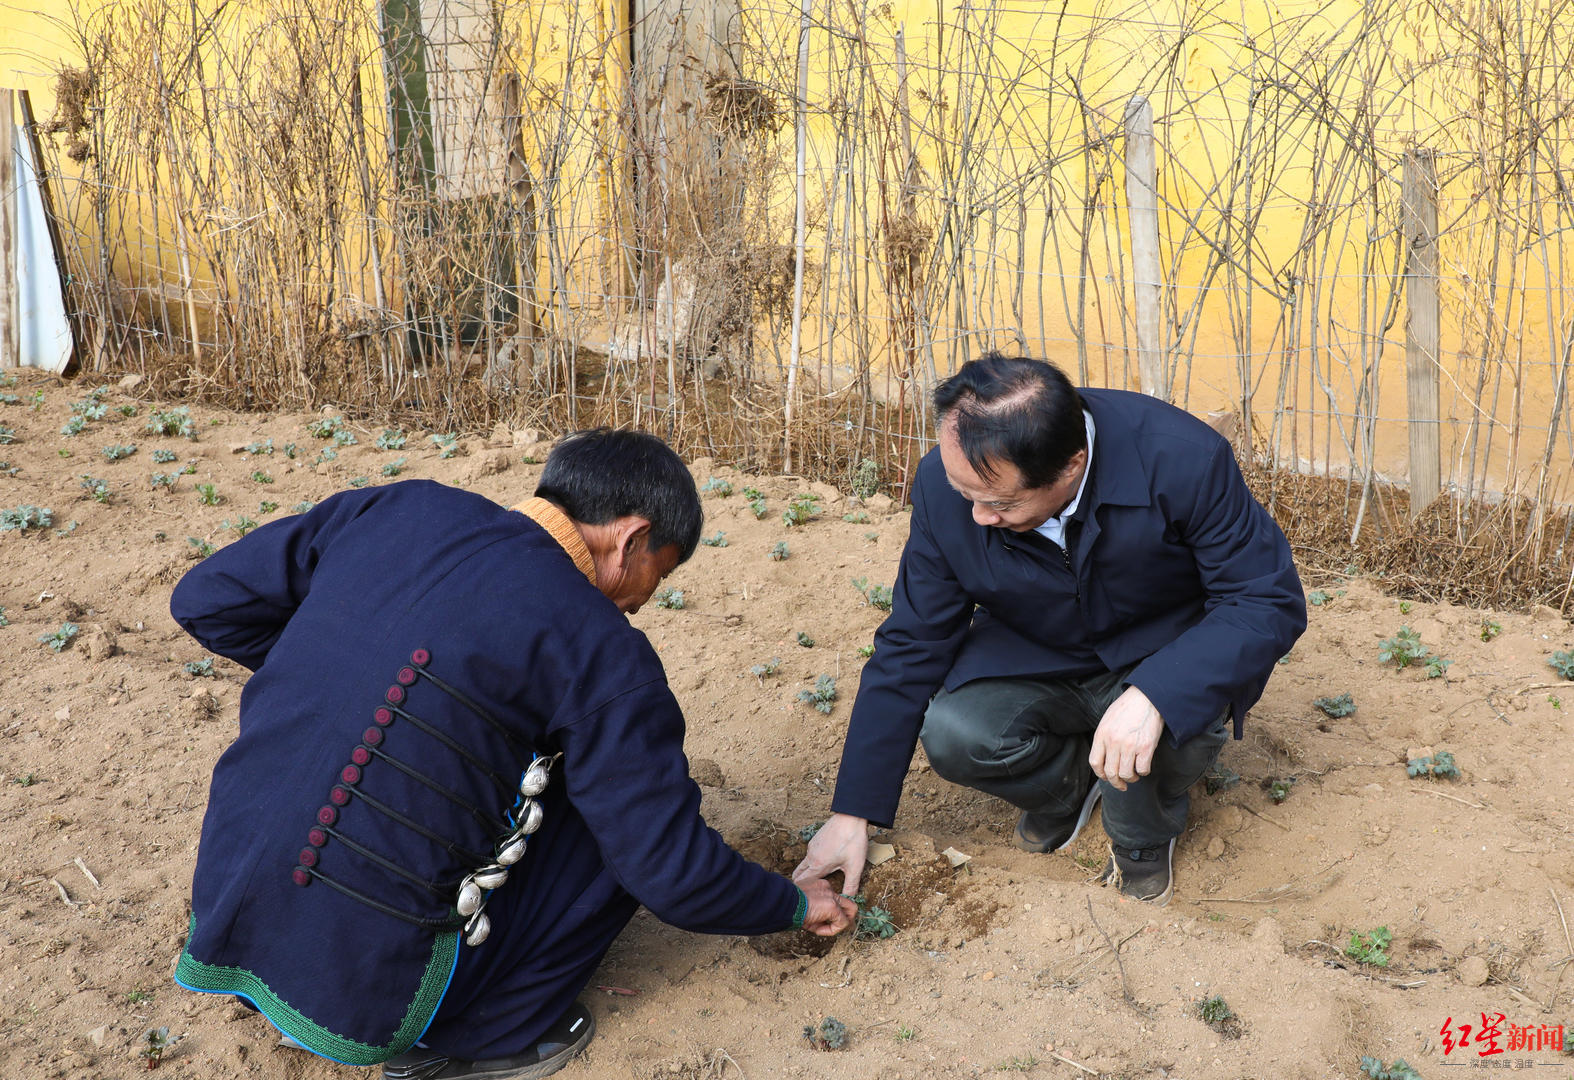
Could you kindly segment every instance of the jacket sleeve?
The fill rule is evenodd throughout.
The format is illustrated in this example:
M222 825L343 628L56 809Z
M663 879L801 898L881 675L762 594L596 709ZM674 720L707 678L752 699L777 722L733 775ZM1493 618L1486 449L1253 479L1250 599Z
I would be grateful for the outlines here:
M552 731L563 756L567 793L600 847L602 858L621 886L662 921L689 931L719 934L759 934L801 926L807 901L791 881L742 858L701 817L699 788L690 777L682 748L684 729L679 706L664 681L656 681L628 691L590 713Z
M1206 601L1202 620L1140 663L1126 681L1143 691L1160 713L1175 742L1183 743L1206 728L1229 706L1239 716L1247 687L1253 701L1279 660L1306 628L1305 600L1287 540L1266 510L1251 496L1227 443L1221 442L1210 457L1192 501L1175 523L1183 542L1191 548Z
M327 500L307 513L268 523L201 561L178 582L171 597L171 612L178 624L207 649L255 671L259 668L308 592L316 565L325 549L340 529L366 505L368 493L353 492Z
M971 621L974 605L959 583L933 532L923 476L915 486L910 535L900 562L890 614L875 634L875 650L864 669L849 723L832 808L834 812L861 817L884 827L892 824L928 703L944 682Z

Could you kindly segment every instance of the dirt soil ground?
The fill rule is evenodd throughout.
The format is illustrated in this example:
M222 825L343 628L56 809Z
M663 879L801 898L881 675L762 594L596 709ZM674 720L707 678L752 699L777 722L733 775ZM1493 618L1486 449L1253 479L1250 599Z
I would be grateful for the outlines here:
M615 946L587 993L600 1034L564 1079L812 1076L886 1079L1019 1073L1033 1077L1356 1078L1361 1058L1401 1059L1432 1080L1458 1065L1511 1064L1547 1078L1574 1075L1574 1059L1544 1045L1540 1029L1574 1020L1569 916L1574 916L1569 723L1574 691L1547 663L1574 635L1553 610L1511 613L1398 603L1366 579L1319 580L1309 631L1280 666L1239 741L1220 760L1239 782L1194 794L1192 821L1176 852L1177 894L1165 909L1124 901L1091 881L1105 848L1095 826L1065 855L1028 855L1011 847L1012 809L937 779L919 756L909 776L892 860L868 872L866 893L900 928L889 939L707 938L676 931L641 913ZM222 547L246 527L355 484L395 482L384 471L460 484L507 503L531 492L544 450L529 434L460 439L451 459L422 431L396 452L375 447L382 428L349 423L353 446L309 434L313 416L190 412L195 440L145 430L160 403L26 373L0 399L0 511L51 507L52 523L0 535L0 970L0 1077L129 1077L144 1072L139 1040L154 1025L182 1037L161 1064L168 1076L321 1079L370 1075L281 1047L267 1023L222 998L189 994L172 984L211 766L233 734L244 670L208 657L168 617L169 590L206 543ZM690 723L688 747L710 821L754 859L790 869L828 805L864 647L883 616L852 582L892 583L908 518L879 495L865 504L789 477L747 477L699 460L694 476L730 481L733 495L706 494L708 545L669 580L684 596L682 609L648 606L635 620L659 648ZM1407 626L1451 665L1439 677L1378 662L1379 643ZM1459 779L1408 778L1407 759L1448 750ZM781 511L801 493L819 493L822 513L802 527L784 527ZM803 1033L832 1016L847 1027L843 1050L815 1050ZM829 716L797 700L823 674L837 681ZM1352 936L1384 929L1392 941L1360 963L1348 954ZM1198 1017L1199 1002L1219 995L1235 1017L1214 1029ZM1330 719L1313 699L1351 694L1355 713ZM41 641L68 622L79 634L57 653ZM767 512L756 520L742 491L761 491ZM936 854L949 847L972 857L958 869ZM1483 1013L1503 1037L1477 1043ZM167 491L149 481L190 467ZM104 447L137 447L113 462Z

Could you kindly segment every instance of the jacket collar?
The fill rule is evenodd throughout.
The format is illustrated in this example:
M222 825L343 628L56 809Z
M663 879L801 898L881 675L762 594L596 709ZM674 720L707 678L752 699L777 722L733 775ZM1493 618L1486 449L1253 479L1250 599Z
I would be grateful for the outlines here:
M1118 399L1107 391L1096 389L1080 389L1079 393L1087 410L1092 414L1097 435L1094 441L1091 480L1088 495L1093 506L1104 504L1131 506L1145 506L1151 503L1147 471L1140 447L1140 430Z
M586 577L592 586L598 584L594 562L588 549L572 519L557 506L544 498L533 497L510 508L525 515L545 529L573 560L576 566Z

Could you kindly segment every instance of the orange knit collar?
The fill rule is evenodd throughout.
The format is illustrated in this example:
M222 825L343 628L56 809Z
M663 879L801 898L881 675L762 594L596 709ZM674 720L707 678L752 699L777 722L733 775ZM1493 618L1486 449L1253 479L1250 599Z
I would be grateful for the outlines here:
M579 570L584 574L593 586L597 583L595 566L589 550L574 523L562 509L544 498L533 497L511 508L526 515L546 530L570 556Z

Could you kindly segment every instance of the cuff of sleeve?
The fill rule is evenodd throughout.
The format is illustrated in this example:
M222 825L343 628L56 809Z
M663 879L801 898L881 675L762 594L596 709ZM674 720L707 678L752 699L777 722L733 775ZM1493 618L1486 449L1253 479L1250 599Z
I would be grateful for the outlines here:
M808 901L807 896L802 889L795 887L798 893L798 901L792 925L792 929L802 929L806 921L808 910Z

